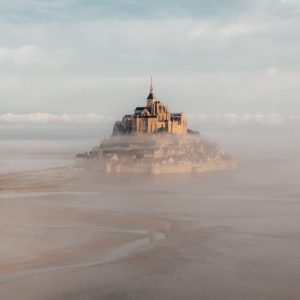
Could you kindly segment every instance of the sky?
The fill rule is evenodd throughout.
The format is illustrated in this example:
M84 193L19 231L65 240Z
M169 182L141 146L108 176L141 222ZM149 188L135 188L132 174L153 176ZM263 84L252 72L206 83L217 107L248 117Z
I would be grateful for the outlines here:
M300 31L300 0L139 0L0 0L0 124L100 124L111 121L133 111L135 107L145 104L149 88L150 75L153 75L155 95L175 112L185 111L191 121L234 124L256 124L274 126L290 123L300 124Z

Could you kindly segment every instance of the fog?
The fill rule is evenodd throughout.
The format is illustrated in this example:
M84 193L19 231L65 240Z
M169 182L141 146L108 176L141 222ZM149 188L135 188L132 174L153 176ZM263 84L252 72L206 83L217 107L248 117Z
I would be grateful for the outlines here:
M300 263L300 188L299 184L300 156L299 134L297 130L285 130L275 127L251 129L208 129L200 132L204 137L220 144L226 152L239 161L239 170L186 175L107 174L84 168L73 163L77 152L88 150L107 134L103 133L69 139L43 139L39 138L2 140L0 154L1 167L0 176L0 299L193 299L273 299L299 299Z

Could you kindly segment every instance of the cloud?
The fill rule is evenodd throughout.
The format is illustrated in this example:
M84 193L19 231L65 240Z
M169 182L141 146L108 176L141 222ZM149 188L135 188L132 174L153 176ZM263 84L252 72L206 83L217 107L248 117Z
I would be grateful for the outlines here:
M8 9L8 8L13 9L19 8L26 9L30 9L45 10L62 8L67 6L76 4L76 3L80 1L76 0L9 0L11 1L6 1L0 4L0 7Z
M188 118L193 122L198 122L206 124L210 124L239 125L258 125L277 126L293 122L294 123L300 120L300 116L290 116L286 117L278 114L243 114L228 113L224 114L188 114Z
M34 0L12 0L0 2L0 8L5 5L13 7L12 11L25 18L16 22L3 18L0 25L1 44L0 53L0 96L1 102L0 113L12 112L17 113L25 113L33 111L43 111L57 113L66 112L70 114L94 112L106 115L122 113L141 103L148 88L148 75L154 74L157 96L177 111L221 112L230 111L241 114L245 111L250 113L276 111L287 115L299 110L300 76L298 60L300 49L300 41L297 37L300 19L289 15L286 6L272 0L253 0L251 6L246 7L243 0L238 13L236 9L240 1L187 1L186 6L192 6L197 10L206 9L205 4L211 3L210 7L221 7L217 14L207 13L196 17L192 12L183 16L175 13L164 18L159 15L153 19L146 14L137 16L134 12L128 17L117 18L109 14L104 18L102 14L108 6L131 2L126 0L110 1L90 1L90 5L86 5L84 1ZM53 11L53 20L35 12L33 6L42 9L62 9L70 19L55 18L61 11ZM90 18L82 18L78 8L73 2L81 2L83 14L87 13ZM134 1L140 9L145 8L146 1ZM169 2L171 8L177 9L179 1L175 3ZM151 7L159 1L151 1ZM93 10L95 14L87 12L86 9ZM232 10L232 14L226 15Z
M231 24L222 24L218 22L207 21L205 22L193 21L193 23L189 25L191 29L187 32L187 35L190 40L208 39L215 40L228 40L240 38L250 36L256 34L262 33L268 29L266 24L255 24L242 22L238 22Z
M21 66L33 64L38 62L42 60L44 56L44 53L42 49L36 46L30 45L25 45L17 48L3 47L0 48L0 64L6 63L4 64L11 63L17 65L21 65Z
M8 113L6 114L0 114L0 123L5 124L32 124L41 125L45 124L56 125L78 124L87 125L96 125L103 124L111 122L113 118L109 116L104 116L91 113L87 114L57 114L41 113L19 114Z
M298 0L280 0L282 3L287 4L299 5L300 3L300 1Z
M267 75L272 76L273 76L278 73L278 69L274 67L270 68L267 70Z
M110 124L118 118L115 117L96 114L92 113L84 114L60 114L40 113L18 114L8 113L6 114L0 114L0 124L11 125L17 124L30 125L85 125L93 125ZM287 117L277 114L236 114L232 113L220 114L204 114L188 113L187 116L190 123L198 123L213 125L232 125L236 126L241 125L258 125L277 126L289 123L300 122L300 116L292 115Z

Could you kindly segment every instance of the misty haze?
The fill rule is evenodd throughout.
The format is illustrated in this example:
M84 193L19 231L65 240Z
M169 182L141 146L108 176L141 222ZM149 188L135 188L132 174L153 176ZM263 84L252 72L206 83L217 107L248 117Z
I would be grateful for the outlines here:
M70 0L2 0L0 7L0 300L125 300L129 299L188 300L300 300L300 139L299 4L298 0L239 0L140 1L130 0L92 1Z
M299 226L300 203L299 172L299 135L274 130L262 132L225 132L208 131L202 133L223 143L226 151L239 158L239 170L197 174L153 175L141 174L107 174L96 170L79 168L74 165L74 152L83 150L97 139L47 140L47 151L40 146L46 142L39 140L31 141L18 140L1 142L1 148L5 149L4 144L20 150L1 154L1 279L0 294L3 299L36 299L183 299L299 299L299 251L300 247ZM6 167L8 159L15 167Z

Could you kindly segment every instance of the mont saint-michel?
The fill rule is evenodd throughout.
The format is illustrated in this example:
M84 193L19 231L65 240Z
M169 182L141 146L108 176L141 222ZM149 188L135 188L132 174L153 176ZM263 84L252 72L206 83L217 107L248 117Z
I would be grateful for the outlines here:
M136 107L134 114L130 115L125 115L121 121L117 121L114 126L113 131L113 135L127 134L136 133L153 134L162 133L167 133L181 135L186 135L188 131L187 126L187 122L186 117L184 113L171 113L167 105L165 105L155 97L153 90L152 79L151 81L150 92L147 98L146 106Z
M163 103L155 96L151 78L150 92L146 100L145 106L136 107L133 114L127 114L123 116L122 120L116 121L114 125L112 134L109 138L102 140L99 146L95 146L89 153L82 154L78 154L76 158L88 158L92 160L92 166L100 169L106 172L121 173L151 173L155 174L174 173L180 173L216 171L236 168L237 162L228 155L215 143L213 143L202 137L200 133L189 128L186 114L182 112L178 113L171 112L168 106Z

